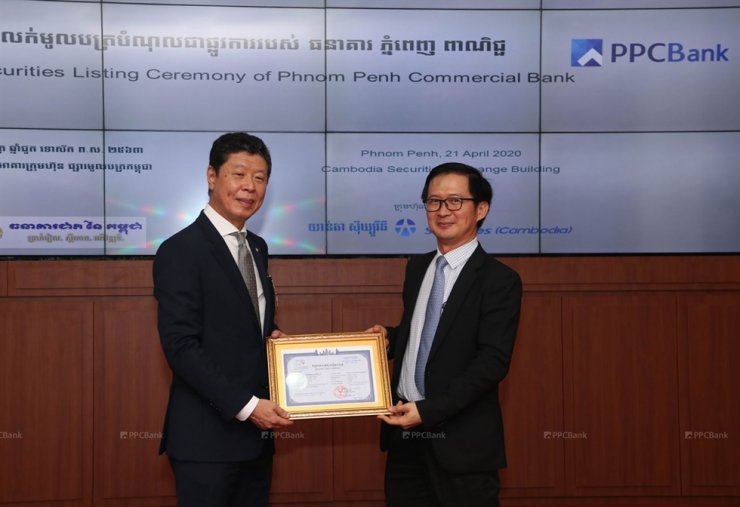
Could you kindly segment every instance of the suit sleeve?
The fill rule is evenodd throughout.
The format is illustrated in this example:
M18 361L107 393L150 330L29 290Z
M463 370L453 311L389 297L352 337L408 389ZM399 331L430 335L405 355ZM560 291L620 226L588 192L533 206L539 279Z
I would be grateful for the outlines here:
M447 389L431 398L416 403L422 420L428 427L432 427L460 413L486 393L497 389L498 383L504 379L508 371L519 321L522 289L521 281L517 273L510 269L498 274L495 283L492 279L486 283L481 302L480 321L477 326L474 322L468 323L473 329L477 329L477 353L465 371L455 378L451 378Z
M202 347L203 325L203 289L197 264L190 255L185 255L173 245L165 242L157 253L153 267L154 293L158 303L158 327L163 350L174 375L189 386L227 420L232 420L251 398L253 394L243 387L231 381Z

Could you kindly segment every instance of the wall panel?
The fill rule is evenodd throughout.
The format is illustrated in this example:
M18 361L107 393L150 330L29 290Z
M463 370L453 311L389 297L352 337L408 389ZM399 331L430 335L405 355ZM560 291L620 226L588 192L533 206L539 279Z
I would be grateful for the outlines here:
M564 297L564 314L565 430L572 433L564 436L568 441L566 466L571 472L568 482L572 494L588 496L635 495L680 495L680 476L678 446L677 395L676 304L674 296L667 294L653 295L611 293Z
M156 324L156 302L151 298L126 298L96 300L95 308L95 505L138 505L141 498L171 500L174 495L174 480L167 457L158 453L171 375L160 347Z
M330 502L332 498L332 474L333 470L332 447L332 431L333 421L329 419L299 420L292 425L275 433L276 454L274 458L273 485L271 492L271 502L277 503L314 502Z
M740 355L740 292L729 292L717 294L690 294L680 298L679 307L682 317L679 329L681 396L681 430L680 435L684 494L740 495L740 378L736 362Z
M66 505L88 505L91 500L92 473L92 361L93 311L91 302L71 300L13 300L1 299L0 307L0 503L26 502L30 504L57 505L64 500Z
M277 300L276 323L283 332L289 334L309 334L326 332L331 329L332 315L332 299L328 296L296 295L282 295L278 292Z
M111 261L91 260L37 261L15 261L10 263L8 273L8 296L89 296L98 295L102 296L119 295L150 295L152 291L152 261L123 260L111 262Z
M8 263L4 261L0 261L0 297L3 297L7 296L7 265Z
M513 497L563 496L565 492L564 483L564 450L565 440L558 435L564 430L561 326L561 296L535 293L524 295L519 331L515 344L510 370L500 389L505 431L505 439L508 468L501 472L502 496Z
M276 259L270 261L270 269L278 294L311 294L315 293L354 294L400 292L406 260L402 258L374 259L358 259L338 258L336 259Z
M502 472L503 505L737 505L740 495L739 409L740 371L734 364L740 353L740 256L512 257L500 259L520 271L525 289L521 325L509 375L501 387L509 468ZM90 260L0 260L0 437L0 505L88 506L174 506L172 475L166 459L156 454L170 377L156 331L156 303L152 297L151 260ZM270 265L278 296L278 323L286 333L360 332L375 323L394 325L400 319L404 258L273 259ZM378 421L372 417L297 421L287 433L277 436L272 501L275 505L382 506L384 455L378 448Z
M384 497L383 488L383 479L386 455L379 448L380 423L375 417L371 416L338 419L334 420L334 437L333 456L335 464L333 482L335 499L348 501L369 500L383 501Z

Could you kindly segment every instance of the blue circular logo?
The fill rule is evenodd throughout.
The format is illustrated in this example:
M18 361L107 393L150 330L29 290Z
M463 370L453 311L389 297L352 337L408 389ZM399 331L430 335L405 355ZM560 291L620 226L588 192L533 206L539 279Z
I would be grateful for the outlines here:
M408 237L416 232L416 223L409 219L399 219L395 224L395 229L396 233L403 237Z

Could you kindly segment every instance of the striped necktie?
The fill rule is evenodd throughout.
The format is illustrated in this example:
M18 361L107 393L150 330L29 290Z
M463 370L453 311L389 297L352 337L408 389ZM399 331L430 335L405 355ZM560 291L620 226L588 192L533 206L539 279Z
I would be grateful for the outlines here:
M251 301L257 317L258 325L260 322L259 301L258 301L256 281L252 257L249 247L247 246L245 238L246 232L231 233L236 236L238 241L237 264L248 290ZM262 328L260 323L260 329Z

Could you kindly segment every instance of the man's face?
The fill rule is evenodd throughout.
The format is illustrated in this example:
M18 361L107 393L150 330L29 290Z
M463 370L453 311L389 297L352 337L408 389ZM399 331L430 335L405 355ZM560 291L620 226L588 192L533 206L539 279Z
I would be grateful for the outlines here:
M462 208L456 211L450 211L443 203L439 210L432 212L427 212L427 219L431 231L437 239L438 246L441 252L445 253L462 245L472 240L477 234L477 221L485 217L489 209L488 203L484 202L476 204L472 201L463 201ZM427 198L445 199L452 197L471 198L467 176L453 173L437 175L430 181Z
M208 185L211 192L209 205L236 227L240 230L247 219L256 213L261 206L265 196L268 181L267 164L261 155L250 154L246 152L238 152L230 155L217 174L213 167L209 166L207 172Z

